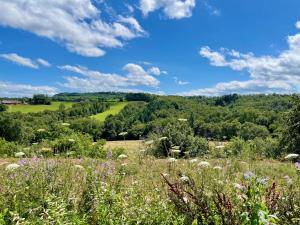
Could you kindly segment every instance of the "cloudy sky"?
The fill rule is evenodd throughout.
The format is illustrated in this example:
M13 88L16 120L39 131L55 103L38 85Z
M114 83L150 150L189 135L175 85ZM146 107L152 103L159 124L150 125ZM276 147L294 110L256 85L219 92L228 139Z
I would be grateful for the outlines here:
M289 93L300 92L300 0L294 0L143 0L0 0L0 96L13 97L30 96L35 93L45 93L51 95L61 92L89 92L104 91L145 92L161 94L200 95L219 95L231 93L247 94L252 93Z

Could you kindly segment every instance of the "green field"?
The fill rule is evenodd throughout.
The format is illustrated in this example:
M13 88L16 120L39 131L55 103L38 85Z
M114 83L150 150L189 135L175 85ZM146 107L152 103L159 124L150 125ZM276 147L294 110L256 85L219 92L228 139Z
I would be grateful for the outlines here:
M54 111L59 109L59 105L62 103L64 104L66 108L70 108L71 107L73 103L71 102L52 102L52 104L50 105L10 105L8 108L8 112L20 112L25 113L36 112L40 112L45 110L49 110Z
M92 118L94 118L102 122L104 121L107 116L111 115L115 115L119 113L128 103L129 102L120 102L116 103L113 103L110 108L110 109L106 111L92 116Z

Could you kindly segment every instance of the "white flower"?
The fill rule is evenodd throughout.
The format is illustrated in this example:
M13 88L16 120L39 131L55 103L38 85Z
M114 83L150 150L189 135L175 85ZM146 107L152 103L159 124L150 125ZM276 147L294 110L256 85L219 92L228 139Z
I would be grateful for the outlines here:
M125 167L129 164L126 163L122 163L121 166L123 167Z
M188 120L184 118L179 118L178 121L186 122Z
M210 163L206 161L203 161L199 162L198 166L203 168L207 168L210 167Z
M299 157L299 154L289 154L286 156L285 157L286 160L292 159L295 159Z
M172 153L179 154L181 151L182 150L171 150Z
M25 156L25 153L23 152L17 152L16 154L15 152L15 157L21 157Z
M84 170L84 167L81 165L74 165L74 168L81 170Z
M243 185L236 183L232 184L234 185L234 187L240 190L244 190L245 187Z
M196 159L192 159L188 162L193 163L197 163L199 160L195 158Z
M222 149L226 147L223 145L219 145L214 148L218 149Z
M119 136L124 136L128 134L128 132L123 132L119 133Z
M170 175L167 173L162 173L162 176L166 177Z
M10 164L6 166L6 170L7 170L11 171L16 169L20 167L21 166L15 163L11 163L13 164Z
M184 176L180 177L180 181L184 183L186 183L190 180L189 179L187 176L183 175Z
M170 163L171 163L178 161L174 158L169 158L166 160Z
M150 145L154 143L154 141L152 140L147 141L145 143L146 145Z
M43 129L38 129L37 132L45 132L47 130Z
M162 140L167 140L169 138L167 137L162 137L158 139L161 141Z
M122 154L118 156L118 159L126 159L128 156L124 154Z
M68 139L69 142L75 142L75 140L73 139Z
M188 203L188 198L187 197L183 197L183 201L186 203Z
M63 123L60 125L65 126L70 126L70 124L68 123Z
M214 167L213 168L213 169L220 170L222 170L222 167L220 166L216 166Z

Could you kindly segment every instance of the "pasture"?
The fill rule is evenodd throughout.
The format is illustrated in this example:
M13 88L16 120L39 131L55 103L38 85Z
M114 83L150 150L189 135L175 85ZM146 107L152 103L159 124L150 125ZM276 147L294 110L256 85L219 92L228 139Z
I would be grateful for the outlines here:
M107 116L111 115L115 115L119 113L129 102L119 102L115 103L112 103L110 107L111 108L101 113L99 113L95 115L91 116L91 118L93 118L99 121L104 122Z
M19 104L21 105L9 105L8 108L8 112L17 112L28 113L32 113L41 112L47 110L54 111L59 109L60 104L64 104L66 109L71 107L74 103L72 102L62 102L56 101L49 105L25 105Z

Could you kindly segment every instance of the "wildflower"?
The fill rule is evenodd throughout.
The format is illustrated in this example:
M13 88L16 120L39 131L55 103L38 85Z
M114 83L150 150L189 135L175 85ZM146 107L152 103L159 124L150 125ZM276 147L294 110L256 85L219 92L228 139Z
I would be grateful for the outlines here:
M28 163L27 162L26 160L19 160L18 163L19 165L24 166Z
M15 157L17 157L17 158L25 156L25 153L23 152L17 152L16 154L15 152Z
M150 145L154 143L154 141L152 140L147 141L145 143L146 145Z
M121 136L125 136L129 133L127 132L122 132L117 135Z
M237 183L235 183L232 185L236 188L240 190L244 190L246 188L242 185Z
M43 129L38 129L37 132L45 132L47 130Z
M299 170L300 172L300 163L298 162L295 163L296 170Z
M244 179L247 180L252 179L250 178L255 177L255 174L250 171L249 171L245 173L244 174Z
M126 163L122 163L121 166L123 167L125 167L129 164Z
M213 168L213 169L220 170L222 170L222 167L220 166L216 166L214 167Z
M184 118L179 118L178 121L185 122L188 120Z
M187 176L183 175L184 176L180 177L180 181L183 183L185 183L189 182L189 178Z
M68 123L63 123L60 125L65 126L70 126L70 124Z
M198 166L203 168L207 168L210 167L210 163L206 161L203 161L199 162Z
M288 160L295 159L299 157L299 154L289 154L287 155L286 155L284 159Z
M140 150L140 153L145 153L146 151L147 150L144 149Z
M76 141L73 139L68 139L68 141L73 143L74 142Z
M293 180L287 175L283 177L286 181L289 187L290 186L293 184Z
M197 163L199 160L195 158L196 159L192 159L188 162L193 163Z
M218 149L222 149L226 147L223 145L219 145L214 148Z
M128 156L124 154L122 154L118 156L118 159L126 159Z
M177 161L175 158L169 158L166 160L170 163L173 163Z
M158 139L161 140L159 141L166 140L168 139L168 137L162 137Z
M258 183L264 185L266 185L268 183L269 179L268 177L266 177L258 179Z
M183 197L183 199L184 203L188 203L188 198L187 197Z
M12 171L19 168L21 166L15 163L11 163L13 164L10 164L6 166L6 170L11 171Z
M171 152L175 154L178 154L182 151L180 150L173 150L172 148Z
M74 168L81 170L84 170L84 167L81 165L74 165Z
M169 176L169 174L167 173L162 173L162 176L165 177Z

